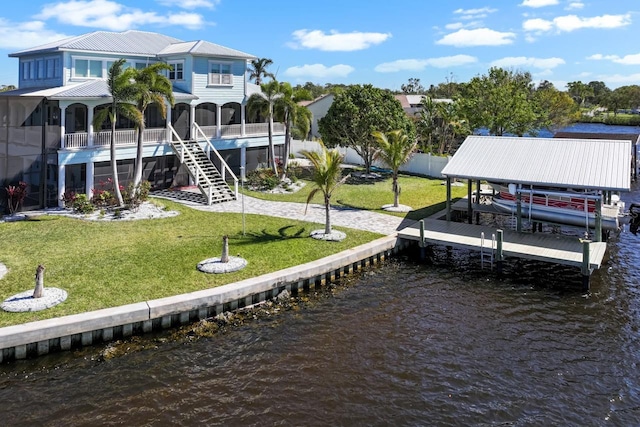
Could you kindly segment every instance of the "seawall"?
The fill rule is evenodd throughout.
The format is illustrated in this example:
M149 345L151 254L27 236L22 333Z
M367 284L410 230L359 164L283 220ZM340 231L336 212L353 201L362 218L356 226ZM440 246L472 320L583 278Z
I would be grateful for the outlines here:
M60 351L106 342L198 321L228 311L232 311L272 299L285 290L293 293L328 283L362 268L382 261L403 248L407 243L392 235L368 243L312 262L214 288L143 302L0 328L0 363L13 360L44 355L51 352Z

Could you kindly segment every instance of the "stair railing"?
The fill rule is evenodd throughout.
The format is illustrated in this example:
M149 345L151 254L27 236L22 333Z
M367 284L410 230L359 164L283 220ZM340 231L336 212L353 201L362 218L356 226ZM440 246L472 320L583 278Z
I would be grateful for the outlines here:
M222 178L226 183L226 172L228 172L232 178L234 182L234 188L236 200L238 197L238 179L226 162L222 157L214 146L211 141L196 122L194 122L194 135L196 136L196 140L200 140L200 137L206 141L206 153L209 157L210 152L213 152L215 154L221 165L221 174Z
M201 166L172 126L173 125L167 124L167 125L175 139L172 138L171 145L180 157L180 162L184 163L185 157L185 153L193 164L195 169L194 173L197 186L201 188L200 183L200 177L206 182L208 190L207 193L207 203L211 206L213 198L213 184L202 169ZM179 145L180 150L176 150L176 145Z

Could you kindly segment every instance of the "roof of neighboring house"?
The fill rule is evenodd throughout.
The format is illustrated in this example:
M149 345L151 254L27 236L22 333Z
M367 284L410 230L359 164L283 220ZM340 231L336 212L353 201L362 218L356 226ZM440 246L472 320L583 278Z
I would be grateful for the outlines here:
M22 96L37 97L39 96L54 100L67 99L81 99L110 98L111 96L106 80L92 80L51 88L31 88L19 89L11 91L1 92L0 96L4 97L9 96ZM197 96L178 90L174 88L173 93L175 100L181 100L198 99Z
M46 53L60 51L101 52L115 54L119 54L147 56L154 56L171 44L183 42L180 40L172 37L157 33L132 30L119 32L98 31L85 34L34 47L9 54L10 57L18 57L29 54L38 53Z
M631 142L627 140L597 139L573 139L541 138L478 136L468 136L442 172L445 176L476 180L579 189L594 189L620 191L630 191L631 163Z
M158 52L158 56L166 56L186 53L196 55L208 55L245 59L255 59L256 57L241 51L229 48L203 40L198 40L196 41L174 43L166 47Z
M393 96L401 103L401 104L404 109L408 109L413 107L418 106L422 103L423 98L427 97L427 95L419 95L397 94ZM454 101L446 98L432 98L432 102L437 103L445 102L450 103Z
M637 144L640 139L640 133L599 133L577 132L557 132L554 134L554 138L567 138L590 139L599 139L622 140L630 140L634 145Z
M326 94L320 95L320 96L310 101L307 100L298 102L298 105L305 106L307 107L324 99L328 97L333 97L333 93L328 93Z

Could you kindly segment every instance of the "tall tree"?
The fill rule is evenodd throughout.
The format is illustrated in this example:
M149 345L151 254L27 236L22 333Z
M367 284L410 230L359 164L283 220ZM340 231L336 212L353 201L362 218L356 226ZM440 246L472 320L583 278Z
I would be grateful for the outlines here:
M250 113L257 113L267 118L268 122L269 159L270 165L276 176L278 175L277 165L275 155L275 147L273 141L273 133L274 107L278 99L282 98L281 85L277 80L272 80L267 83L261 84L261 92L252 94L247 102L247 106Z
M289 83L285 82L280 84L279 92L283 95L275 102L275 116L285 124L285 137L284 152L282 166L282 173L281 180L285 180L286 176L290 151L292 132L293 134L295 126L297 129L297 134L301 133L306 136L309 132L311 121L311 112L305 107L297 104L299 101L308 100L309 91L303 90L294 91Z
M124 203L119 184L115 136L117 117L121 115L131 120L137 127L144 120L139 110L131 102L135 102L135 90L132 82L134 69L123 70L126 59L118 59L109 70L107 83L111 97L111 104L105 108L98 111L93 120L93 125L95 129L99 129L106 120L109 120L111 126L110 159L112 170L113 189L119 206L123 206Z
M321 141L319 151L302 151L301 154L311 162L313 169L311 180L315 188L309 194L307 200L307 206L313 198L318 192L322 193L325 207L325 235L331 234L332 228L330 217L330 206L331 198L335 189L345 181L346 177L342 179L342 173L341 164L343 156L336 149L328 150Z
M563 128L577 121L580 117L580 111L578 106L568 93L559 91L552 86L540 86L536 89L534 97L535 103L538 109L538 127L542 129L547 129L553 131Z
M527 133L535 133L537 121L536 107L532 101L533 91L533 84L529 73L508 71L497 67L492 67L487 75L474 77L464 87L459 100L462 116L466 117L471 129L486 128L490 134L500 136L509 133L521 136Z
M568 92L572 97L580 106L584 108L586 100L594 95L593 88L587 84L586 84L581 81L575 81L567 83Z
M273 64L272 60L268 58L258 58L251 61L251 65L249 69L250 74L249 77L250 80L254 80L256 85L261 85L264 78L270 78L274 80L276 79L275 75L267 71L267 67Z
M372 134L380 149L380 154L379 158L392 170L392 188L394 195L394 207L399 207L400 188L398 184L398 175L400 167L408 161L418 145L416 140L410 140L404 131L400 130L396 130L386 133L386 134L375 130Z
M421 94L425 93L425 90L421 83L419 78L409 78L407 85L403 84L401 85L401 89L404 94Z
M324 142L329 147L343 146L353 148L363 160L367 173L371 172L371 166L377 154L377 147L371 133L376 130L386 132L396 129L404 130L409 138L413 140L415 136L415 128L413 123L404 111L399 101L395 99L390 91L376 88L371 85L351 85L344 91L336 93L334 100L326 115L319 120L318 126Z
M171 81L160 72L163 70L171 70L170 66L164 63L156 63L139 70L133 69L134 89L137 107L141 114L142 119L138 126L138 135L136 159L133 185L136 189L140 184L142 180L143 168L143 136L146 125L144 117L147 109L150 105L156 105L163 119L165 119L167 110L166 101L173 107L174 101Z
M592 81L587 84L591 89L593 95L590 99L591 103L596 105L600 105L605 103L605 98L611 91L604 82L600 81Z

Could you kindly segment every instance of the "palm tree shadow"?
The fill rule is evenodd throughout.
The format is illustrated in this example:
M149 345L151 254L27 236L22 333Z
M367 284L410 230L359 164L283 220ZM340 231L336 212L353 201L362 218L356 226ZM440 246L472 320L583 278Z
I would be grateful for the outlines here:
M296 229L292 225L288 226L284 226L280 228L275 232L265 229L258 232L247 232L245 236L239 235L231 237L235 242L235 245L248 245L252 244L301 238L306 238L310 232L306 227L300 227Z

